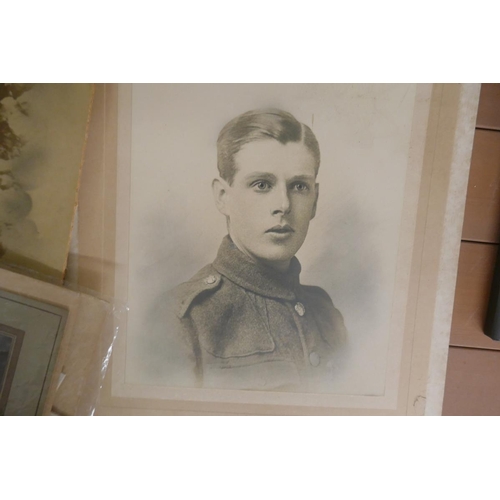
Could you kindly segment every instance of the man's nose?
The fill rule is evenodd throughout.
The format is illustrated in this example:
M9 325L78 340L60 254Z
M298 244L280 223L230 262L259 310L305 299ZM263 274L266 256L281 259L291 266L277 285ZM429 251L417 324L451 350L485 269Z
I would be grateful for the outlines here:
M274 203L272 211L273 215L281 213L285 214L289 213L291 204L290 203L290 194L286 188L276 189L276 195L274 198Z

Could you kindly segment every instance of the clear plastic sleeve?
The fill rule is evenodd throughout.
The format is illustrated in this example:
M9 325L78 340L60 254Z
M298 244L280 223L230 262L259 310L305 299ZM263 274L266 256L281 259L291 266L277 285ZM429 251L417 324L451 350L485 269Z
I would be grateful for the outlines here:
M87 293L7 270L0 269L0 405L0 414L11 416L46 415L93 415L106 372L120 323L120 317L126 310L126 306L96 296L95 292Z

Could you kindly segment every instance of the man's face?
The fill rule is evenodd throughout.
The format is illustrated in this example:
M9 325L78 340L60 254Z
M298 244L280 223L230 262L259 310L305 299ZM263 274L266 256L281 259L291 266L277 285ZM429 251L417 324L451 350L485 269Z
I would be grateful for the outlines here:
M226 185L222 204L218 204L222 212L229 217L229 234L238 248L253 259L283 270L287 268L290 260L302 245L306 237L310 220L314 217L318 195L318 186L316 182L315 161L311 153L304 144L290 142L284 145L275 140L262 140L247 144L235 155L236 172L232 186Z

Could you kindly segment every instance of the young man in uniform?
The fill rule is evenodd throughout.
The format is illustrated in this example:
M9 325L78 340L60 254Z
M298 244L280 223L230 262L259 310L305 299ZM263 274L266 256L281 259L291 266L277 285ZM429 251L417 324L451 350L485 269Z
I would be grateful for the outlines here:
M319 145L311 129L284 111L273 109L247 112L231 120L221 131L217 143L219 177L212 182L216 207L227 219L228 235L224 237L215 261L201 270L190 280L174 289L168 303L169 317L163 329L167 345L163 363L176 369L170 384L217 388L302 391L325 385L334 374L336 355L346 336L343 319L326 292L318 287L302 285L299 279L301 267L295 255L304 242L310 222L315 215L319 192L316 180L320 162Z

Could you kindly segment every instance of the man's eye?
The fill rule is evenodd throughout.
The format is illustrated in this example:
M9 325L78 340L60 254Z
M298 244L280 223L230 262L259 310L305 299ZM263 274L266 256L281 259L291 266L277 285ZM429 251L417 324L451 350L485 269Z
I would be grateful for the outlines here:
M298 182L294 185L294 189L301 192L307 191L309 188L307 184Z
M270 187L269 183L265 181L258 181L253 184L253 188L254 187L259 191L265 191L269 189Z

